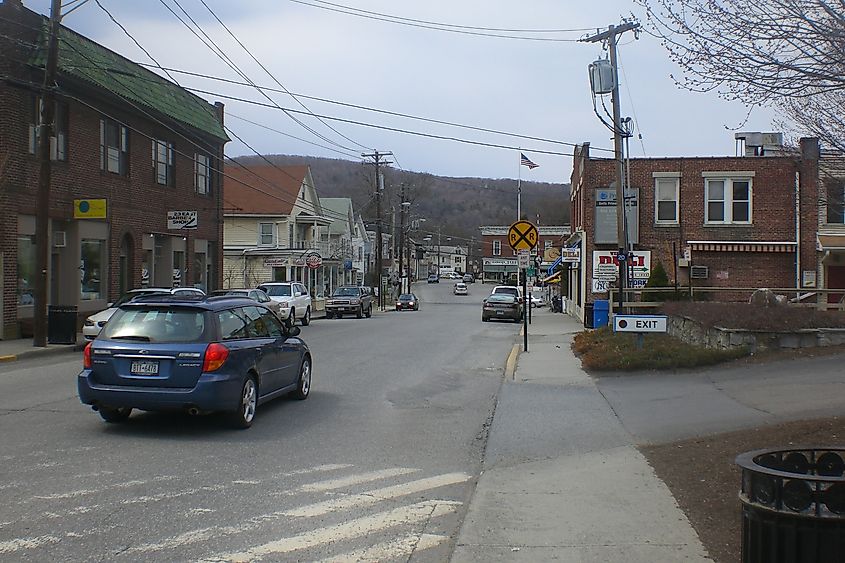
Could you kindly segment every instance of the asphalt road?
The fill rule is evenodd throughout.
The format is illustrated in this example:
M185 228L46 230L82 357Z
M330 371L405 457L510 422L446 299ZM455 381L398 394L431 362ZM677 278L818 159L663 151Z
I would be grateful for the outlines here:
M519 324L480 323L480 301L490 288L471 284L469 297L453 297L450 283L415 286L423 302L420 312L379 312L370 319L316 320L301 333L314 352L313 395L303 402L282 399L260 407L253 428L242 432L228 429L220 417L136 412L124 425L109 425L77 400L75 382L81 359L78 354L0 365L0 558L4 561L137 561L238 560L305 561L366 558L388 561L441 561L448 558L481 466L481 459L506 357L518 338Z

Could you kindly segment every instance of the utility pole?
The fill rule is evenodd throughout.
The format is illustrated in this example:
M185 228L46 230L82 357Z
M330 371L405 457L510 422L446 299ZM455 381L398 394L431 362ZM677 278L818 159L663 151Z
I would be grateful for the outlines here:
M377 206L376 258L377 282L379 300L379 306L383 311L385 302L384 289L382 282L383 270L383 248L382 243L383 231L382 206L383 180L380 171L380 164L390 164L390 162L382 160L385 156L392 156L392 152L382 153L376 150L372 153L361 154L363 158L372 158L375 166L374 184Z
M628 245L625 215L624 169L623 162L623 136L619 95L619 88L617 54L618 37L628 31L637 30L641 25L636 22L628 22L619 26L609 25L607 31L586 38L581 41L593 43L606 41L610 54L610 62L613 72L612 106L614 137L614 156L616 163L616 196L618 263L619 261L619 308L621 313L625 297L625 290L628 285L628 269L626 265Z
M403 262L405 238L405 211L406 207L405 196L405 184L401 183L400 200L400 221L398 253L398 264L400 288L400 293L404 292Z
M49 219L51 176L51 156L50 151L55 115L55 91L54 87L56 78L58 53L58 34L61 17L61 0L52 0L44 80L42 88L41 118L39 124L39 138L38 149L40 168L36 205L36 277L33 316L33 346L45 347L47 343L47 313L49 242Z

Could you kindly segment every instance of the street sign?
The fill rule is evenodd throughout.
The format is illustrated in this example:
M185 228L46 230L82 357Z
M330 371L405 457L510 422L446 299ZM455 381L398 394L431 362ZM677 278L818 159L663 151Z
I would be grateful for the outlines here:
M521 269L527 268L529 264L530 260L530 256L527 250L518 250L518 267Z
M530 277L536 276L535 275L535 269L534 267L530 267L526 269L526 275Z
M663 333L667 332L667 317L662 315L614 315L614 332L653 333Z
M508 240L509 244L513 250L529 250L536 247L539 239L538 231L536 226L528 221L520 220L511 225L508 232Z

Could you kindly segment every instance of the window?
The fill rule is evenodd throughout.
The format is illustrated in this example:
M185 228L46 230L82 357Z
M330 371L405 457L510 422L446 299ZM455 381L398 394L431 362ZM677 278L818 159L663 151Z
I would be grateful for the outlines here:
M31 235L18 235L17 254L17 301L19 305L34 305L36 253L35 242L35 237Z
M240 310L234 309L221 311L217 313L218 323L220 328L220 332L222 340L231 340L244 338L248 335L247 321L243 314Z
M457 264L460 264L461 260L459 256L455 256L454 258L454 262Z
M81 292L80 296L81 300L92 300L103 299L103 285L101 282L103 273L104 259L105 241L92 239L82 239L81 244L81 261L80 265L81 287Z
M712 224L751 224L751 179L707 178L705 188L705 222Z
M492 252L494 256L498 256L501 255L501 241L499 240L494 240L492 243Z
M655 178L655 222L658 224L678 224L679 220L679 178Z
M129 148L128 143L128 130L126 127L108 119L101 119L100 124L100 166L102 170L112 173L123 175L128 175L128 152Z
M174 186L173 144L169 142L154 140L152 143L152 160L156 182L161 185Z
M67 116L67 105L57 101L54 108L53 136L50 139L50 156L53 161L67 161L67 131L68 127ZM29 128L29 150L30 154L36 155L40 138L40 125L42 110L42 101L41 97L33 97L30 123Z
M194 175L195 181L195 188L198 194L206 195L210 193L211 176L210 161L210 157L203 154L195 153L195 171Z
M827 223L832 224L841 224L845 223L845 181L837 178L831 178L826 181L826 187L827 199L826 203L827 211Z
M261 246L270 246L274 245L273 227L274 227L273 223L259 223L259 237L258 244Z

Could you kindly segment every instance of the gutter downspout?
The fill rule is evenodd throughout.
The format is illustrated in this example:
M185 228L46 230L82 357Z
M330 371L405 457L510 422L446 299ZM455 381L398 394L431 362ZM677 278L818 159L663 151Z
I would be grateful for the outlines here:
M801 218L800 214L801 210L800 202L801 180L800 171L796 171L795 176L795 226L796 232L795 236L796 242L796 270L795 274L797 293L796 295L800 301L801 275Z

